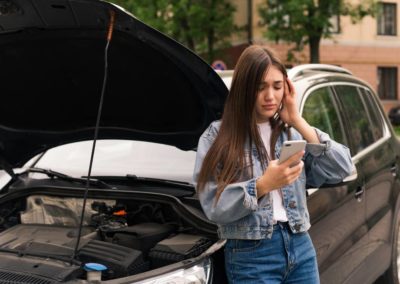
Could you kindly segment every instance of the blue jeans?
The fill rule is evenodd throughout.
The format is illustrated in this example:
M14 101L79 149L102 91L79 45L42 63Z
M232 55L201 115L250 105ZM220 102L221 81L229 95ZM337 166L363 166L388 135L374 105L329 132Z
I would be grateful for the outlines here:
M279 223L275 226L271 239L251 240L243 240L229 239L226 244L225 249L225 264L227 276L229 283L262 283L275 284L281 283L290 284L312 284L319 283L319 277L315 249L307 232L297 234L293 234L285 223Z

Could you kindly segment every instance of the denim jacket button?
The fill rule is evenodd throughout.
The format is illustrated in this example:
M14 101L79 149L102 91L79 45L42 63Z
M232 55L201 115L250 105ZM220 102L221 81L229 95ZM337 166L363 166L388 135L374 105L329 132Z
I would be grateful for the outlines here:
M291 201L289 204L289 208L293 209L296 208L296 202L295 201Z

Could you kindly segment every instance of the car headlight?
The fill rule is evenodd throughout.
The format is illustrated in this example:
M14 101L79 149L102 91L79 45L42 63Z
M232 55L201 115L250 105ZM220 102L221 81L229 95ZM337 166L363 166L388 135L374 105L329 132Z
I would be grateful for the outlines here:
M187 268L181 269L165 274L149 279L144 280L139 282L135 282L135 284L205 284L209 283L211 275L211 262L210 258L207 258L199 262L192 266Z

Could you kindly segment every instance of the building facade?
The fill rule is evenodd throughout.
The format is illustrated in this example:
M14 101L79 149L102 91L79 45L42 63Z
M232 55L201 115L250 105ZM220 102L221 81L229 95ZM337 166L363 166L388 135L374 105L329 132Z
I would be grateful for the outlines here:
M350 18L344 16L334 17L332 21L335 33L331 39L322 39L320 47L320 62L340 66L350 70L353 74L362 78L376 90L381 99L386 111L395 106L400 105L400 88L399 79L400 57L400 25L398 20L400 16L400 0L387 0L380 2L382 14L374 18L370 16L365 17L358 23L352 24ZM270 46L279 54L282 59L286 59L289 45L284 43L276 44L267 41L263 34L267 28L262 25L258 12L258 6L266 0L231 0L237 7L235 22L238 26L246 27L241 34L235 35L232 39L233 48L230 52L232 60L229 65L233 68L235 61L243 49L251 43L266 45ZM309 57L307 47L302 53L297 55L297 63L285 62L289 65L309 62Z

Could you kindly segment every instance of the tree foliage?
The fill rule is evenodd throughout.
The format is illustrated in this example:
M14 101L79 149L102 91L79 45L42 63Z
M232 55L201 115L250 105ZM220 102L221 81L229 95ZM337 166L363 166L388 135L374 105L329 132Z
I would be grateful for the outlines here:
M293 59L293 50L301 51L308 43L310 50L310 62L319 63L319 47L321 39L331 37L333 33L331 19L335 16L350 16L353 23L359 22L363 18L368 15L375 16L377 9L377 4L375 0L359 0L356 5L354 1L336 0L265 0L259 7L259 14L267 28L266 37L277 42L281 40L289 42L295 43L295 48L291 50L288 55L289 60Z
M134 14L138 18L147 24L172 37L197 53L206 55L206 59L210 62L214 60L216 55L216 50L229 46L229 38L236 28L234 24L233 17L236 7L228 0L113 0L113 2L123 7Z

